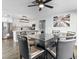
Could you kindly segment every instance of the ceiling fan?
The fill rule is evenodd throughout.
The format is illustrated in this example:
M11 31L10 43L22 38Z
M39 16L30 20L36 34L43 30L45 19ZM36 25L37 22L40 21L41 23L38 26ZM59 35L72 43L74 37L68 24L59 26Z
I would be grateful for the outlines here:
M43 7L53 8L53 6L47 5L45 4L51 1L53 0L44 0L46 1L40 0L36 0L32 2L34 4L32 5L28 5L28 7L32 7L37 6L39 7L39 11L41 11Z

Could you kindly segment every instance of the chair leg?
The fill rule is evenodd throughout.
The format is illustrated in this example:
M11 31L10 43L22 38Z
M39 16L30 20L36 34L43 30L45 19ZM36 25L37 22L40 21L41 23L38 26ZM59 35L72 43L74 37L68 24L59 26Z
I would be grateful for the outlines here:
M22 59L22 56L20 54L20 59Z
M69 59L75 59L75 56L73 52L73 57Z
M75 56L73 52L73 59L75 59Z

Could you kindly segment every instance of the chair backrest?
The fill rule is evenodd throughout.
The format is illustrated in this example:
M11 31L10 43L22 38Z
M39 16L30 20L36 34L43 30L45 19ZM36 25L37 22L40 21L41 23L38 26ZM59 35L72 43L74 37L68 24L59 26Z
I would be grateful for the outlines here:
M69 40L62 40L64 41L59 40L58 44L57 48L58 46L57 51L58 49L57 54L57 59L72 59L73 55L73 52L76 39L71 39Z
M21 36L19 34L18 39L19 47L21 56L25 58L26 59L31 59L30 53L28 52L30 52L28 42L27 37Z

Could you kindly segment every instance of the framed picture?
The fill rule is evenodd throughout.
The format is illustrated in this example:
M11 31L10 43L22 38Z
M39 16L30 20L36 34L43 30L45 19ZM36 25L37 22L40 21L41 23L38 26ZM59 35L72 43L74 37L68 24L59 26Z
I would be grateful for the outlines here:
M54 16L53 19L53 24L54 22L53 27L70 27L70 14L68 14L64 16Z

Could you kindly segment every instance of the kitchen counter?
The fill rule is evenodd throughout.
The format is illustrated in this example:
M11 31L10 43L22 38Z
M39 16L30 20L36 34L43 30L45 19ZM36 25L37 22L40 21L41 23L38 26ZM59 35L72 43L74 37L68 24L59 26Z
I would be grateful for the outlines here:
M14 30L13 33L13 38L14 42L18 42L17 37L17 35L20 35L20 32L24 32L25 34L24 35L34 32L36 32L36 33L40 31L37 30Z

